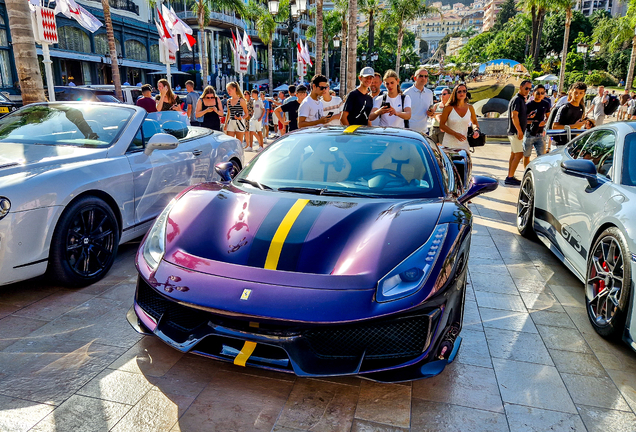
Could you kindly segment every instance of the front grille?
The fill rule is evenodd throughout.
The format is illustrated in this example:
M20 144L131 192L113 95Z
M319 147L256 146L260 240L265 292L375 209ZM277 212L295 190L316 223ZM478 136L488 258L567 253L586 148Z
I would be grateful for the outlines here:
M304 336L317 356L323 358L344 358L359 357L364 351L366 359L373 359L415 356L422 353L426 348L430 317L426 315L406 317L372 324L353 326L341 326L305 331Z
M171 302L158 294L148 285L141 279L139 279L137 293L137 304L149 315L156 321L164 314L172 302Z

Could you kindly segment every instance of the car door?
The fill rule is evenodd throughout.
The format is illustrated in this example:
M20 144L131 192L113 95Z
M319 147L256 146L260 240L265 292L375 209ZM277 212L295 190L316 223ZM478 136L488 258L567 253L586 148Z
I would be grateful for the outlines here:
M560 193L555 201L554 214L559 225L557 240L562 251L566 257L583 276L586 271L588 249L594 232L593 221L598 220L603 212L605 202L611 197L613 190L611 179L614 152L617 136L616 132L610 129L600 129L590 133L586 140L577 143L573 141L568 147L564 158L593 160L597 168L599 184L592 188L586 179L573 176L559 170L556 176L555 182Z
M136 222L140 224L154 219L173 198L186 187L191 184L197 158L197 153L193 147L192 140L181 140L177 148L169 150L155 150L149 155L145 154L144 149L150 138L156 134L164 132L159 122L150 118L146 118L130 146L126 155L133 174Z

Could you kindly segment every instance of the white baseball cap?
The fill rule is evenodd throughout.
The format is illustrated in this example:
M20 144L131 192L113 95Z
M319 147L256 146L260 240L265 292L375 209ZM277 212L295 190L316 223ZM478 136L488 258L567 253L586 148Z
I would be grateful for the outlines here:
M364 67L361 71L359 75L359 76L366 77L371 76L372 78L375 74L374 69L370 67Z

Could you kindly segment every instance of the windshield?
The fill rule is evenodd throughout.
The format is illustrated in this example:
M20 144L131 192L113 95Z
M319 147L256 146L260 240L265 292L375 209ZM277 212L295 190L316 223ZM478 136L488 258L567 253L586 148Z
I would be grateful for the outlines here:
M387 197L439 197L443 195L428 149L420 140L393 136L364 134L356 135L344 135L339 131L335 133L296 133L285 137L269 147L256 158L234 179L234 184L243 187L253 187L277 189L283 191L331 195L342 194Z
M4 142L46 145L66 145L86 147L107 147L111 145L128 122L134 113L132 109L114 106L103 106L88 104L56 104L54 105L36 105L28 106L0 119L0 144Z
M11 102L10 99L7 98L4 94L0 93L0 102Z

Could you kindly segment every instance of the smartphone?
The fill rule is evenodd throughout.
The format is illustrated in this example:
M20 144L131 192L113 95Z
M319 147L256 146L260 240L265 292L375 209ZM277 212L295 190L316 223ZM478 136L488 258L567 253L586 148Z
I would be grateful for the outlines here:
M382 103L381 107L383 108L387 107L385 108L389 108L391 107L390 102L385 102L383 103Z
M334 115L334 112L328 112L327 117L330 117Z

